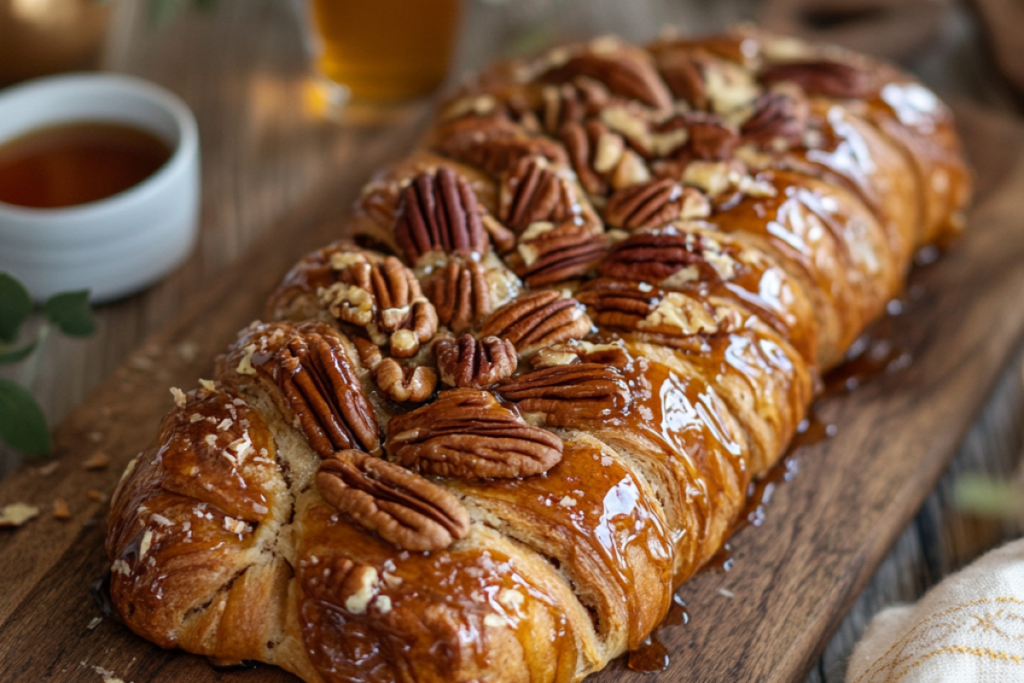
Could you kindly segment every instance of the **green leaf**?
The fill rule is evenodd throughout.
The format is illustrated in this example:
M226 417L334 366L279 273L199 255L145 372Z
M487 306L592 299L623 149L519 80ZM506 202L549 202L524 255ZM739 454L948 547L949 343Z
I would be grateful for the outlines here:
M74 292L63 293L55 295L44 303L42 310L49 320L59 327L61 331L70 336L88 336L94 332L95 327L88 301L88 289Z
M968 474L960 477L956 482L954 490L954 505L958 510L984 516L1011 518L1024 514L1024 489L1015 481L999 480L976 474Z
M15 347L12 345L0 345L0 364L13 364L25 359L35 350L38 344L38 339L20 347Z
M0 341L11 343L15 341L20 327L32 310L32 301L30 295L21 283L7 272L0 272Z
M10 380L0 378L0 437L13 448L28 455L42 455L52 452L52 442L45 416L33 397L25 388Z

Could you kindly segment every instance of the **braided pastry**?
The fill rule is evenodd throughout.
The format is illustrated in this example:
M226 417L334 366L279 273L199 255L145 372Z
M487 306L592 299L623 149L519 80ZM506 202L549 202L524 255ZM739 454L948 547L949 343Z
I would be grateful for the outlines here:
M490 68L446 103L416 153L379 173L364 189L349 227L357 242L340 241L304 257L270 298L265 322L251 324L218 362L215 379L177 397L154 446L130 464L114 496L107 544L113 601L128 627L155 643L225 660L258 660L278 665L307 681L575 682L642 642L667 613L673 591L717 552L742 510L749 484L780 457L806 413L820 379L901 287L915 248L956 237L971 187L949 114L931 92L891 67L848 53L745 30L703 40L660 40L641 49L607 37Z

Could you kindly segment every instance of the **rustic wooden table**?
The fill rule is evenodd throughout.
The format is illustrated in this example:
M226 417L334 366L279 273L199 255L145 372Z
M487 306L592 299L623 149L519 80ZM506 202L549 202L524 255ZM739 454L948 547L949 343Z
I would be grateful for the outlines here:
M364 179L375 167L407 150L418 126L430 110L429 102L412 106L394 121L339 125L320 116L312 99L299 6L285 0L221 0L211 12L186 12L167 25L154 30L140 1L122 0L116 11L106 55L106 67L154 80L181 95L192 106L200 125L203 165L202 232L197 250L183 267L153 289L97 310L98 333L86 340L55 339L51 344L33 388L53 423L57 423L155 331L165 326L207 289L214 278L289 215L344 177L350 185ZM942 576L1018 530L1007 524L986 523L957 515L950 495L957 475L968 470L1008 475L1015 469L1024 434L1024 392L1021 387L1018 356L989 401L944 479L898 542L839 629L808 680L842 682L846 658L870 617L885 605L915 598ZM626 3L615 0L525 0L513 3L469 2L455 74L471 71L495 56L540 46L550 40L614 32L639 41L654 34L663 24L674 23L698 33L750 17L750 2L644 0ZM962 10L950 9L943 25L943 39L909 65L944 94L972 99L994 108L1007 109L1009 100L989 74L970 17ZM0 450L0 475L12 470L19 460L12 452Z

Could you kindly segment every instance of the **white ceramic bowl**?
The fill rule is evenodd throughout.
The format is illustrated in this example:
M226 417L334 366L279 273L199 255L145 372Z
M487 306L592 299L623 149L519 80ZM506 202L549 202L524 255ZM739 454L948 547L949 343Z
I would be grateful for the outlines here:
M130 189L95 202L55 209L27 208L0 202L0 268L17 276L38 301L62 291L89 289L94 302L109 301L142 289L166 275L185 259L195 244L199 205L199 143L195 119L186 105L174 94L146 81L118 74L75 74L38 79L0 92L0 144L38 128L84 121L98 121L131 125L149 132L166 142L172 150L171 158L151 176Z

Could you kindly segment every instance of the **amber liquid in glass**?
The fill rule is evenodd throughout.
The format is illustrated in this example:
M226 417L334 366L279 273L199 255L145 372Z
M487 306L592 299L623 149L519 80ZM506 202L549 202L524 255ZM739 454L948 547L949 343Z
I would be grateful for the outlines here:
M443 82L447 72L458 25L460 0L311 0L312 15L321 43L318 65L319 72L332 82L348 88L353 98L370 101L398 101L428 94Z
M0 202L32 208L58 208L82 204L103 199L133 187L150 176L170 158L172 152L166 143L150 133L127 125L99 122L84 122L39 128L0 145Z

